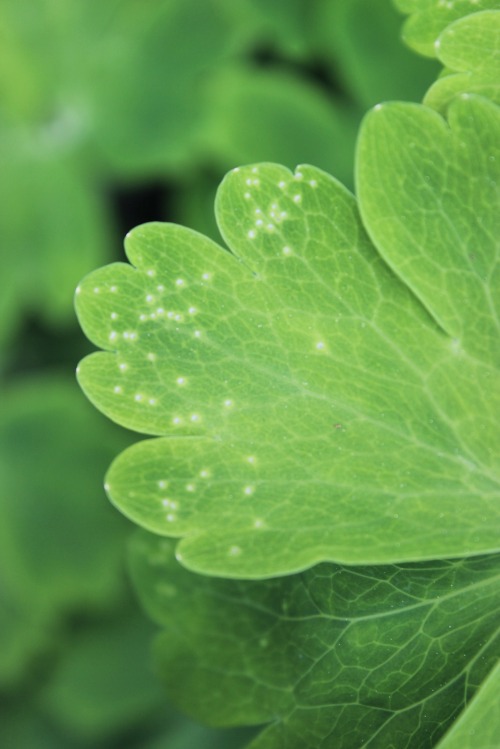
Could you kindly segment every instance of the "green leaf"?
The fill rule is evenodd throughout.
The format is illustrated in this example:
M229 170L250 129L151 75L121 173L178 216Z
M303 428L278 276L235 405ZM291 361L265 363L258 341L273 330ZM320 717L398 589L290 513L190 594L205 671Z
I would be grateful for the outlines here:
M55 639L54 625L66 612L81 608L103 608L122 594L122 547L126 526L110 511L100 486L99 477L113 454L128 443L128 439L96 416L79 396L71 380L61 376L29 378L3 388L0 421L0 537L1 599L0 627L5 655L1 660L0 681L12 681L20 677L33 656Z
M153 724L161 711L168 718L168 707L159 681L153 676L149 661L148 643L153 633L150 624L134 605L115 609L114 616L91 622L72 635L66 648L47 677L38 701L45 713L55 723L63 727L68 736L68 745L73 745L75 741L84 739L90 746L97 746L106 739L110 741L114 735L137 729L139 725Z
M316 10L316 45L329 65L333 79L339 78L350 94L364 110L382 101L396 99L420 101L425 91L437 75L437 66L435 62L420 58L407 48L400 39L401 19L390 0L336 0L332 2L318 3ZM318 166L323 166L318 162L311 162Z
M211 114L205 125L203 139L217 161L229 168L236 164L273 160L292 168L298 163L312 163L333 173L349 184L353 183L354 141L361 112L323 94L321 90L297 75L271 70L260 70L256 68L233 67L220 72L206 87L205 96Z
M175 562L172 542L144 533L135 536L131 556L134 581L144 606L163 630L155 645L155 656L169 695L185 710L212 724L226 725L271 723L251 745L252 749L351 749L355 747L394 749L428 749L434 746L481 684L500 655L500 556L393 566L352 568L323 564L300 575L259 582L216 580L190 574Z
M436 49L440 59L449 71L458 71L453 75L449 75L437 81L427 93L424 102L429 105L445 113L452 98L460 93L478 93L500 104L500 11L485 11L467 16L450 25L435 42Z
M459 718L439 745L437 749L496 749L500 732L500 717L498 709L498 696L500 692L500 664L497 665L483 684L469 706Z
M395 3L400 10L410 15L403 28L403 39L411 47L421 54L432 57L436 55L435 43L443 30L450 24L458 19L483 10L500 9L500 0L395 0Z
M106 486L113 502L135 522L158 533L183 538L177 553L186 566L206 573L253 578L297 571L324 559L354 564L383 563L487 552L498 549L498 343L498 274L495 270L498 215L495 190L499 181L498 110L484 100L460 100L450 111L450 127L436 113L418 105L389 105L369 116L360 138L358 172L362 210L380 255L365 236L353 196L329 176L311 167L300 167L294 175L281 166L263 165L234 170L222 183L216 206L219 225L232 253L223 250L209 240L178 226L153 224L137 228L127 237L126 250L133 267L118 263L90 274L78 289L76 310L90 340L108 351L91 355L80 364L79 381L91 400L110 417L130 428L166 438L135 444L113 463Z

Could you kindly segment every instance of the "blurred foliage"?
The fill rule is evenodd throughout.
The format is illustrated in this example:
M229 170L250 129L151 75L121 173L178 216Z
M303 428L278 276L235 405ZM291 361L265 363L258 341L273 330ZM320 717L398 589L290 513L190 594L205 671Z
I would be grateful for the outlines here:
M217 236L212 210L215 187L226 170L239 164L270 159L292 167L310 161L352 186L354 144L359 121L367 107L384 98L420 99L435 75L435 63L413 56L398 40L399 17L389 0L66 0L1 0L0 9L0 246L2 254L0 281L0 615L0 745L32 749L67 747L140 747L146 749L219 749L244 746L248 733L204 729L170 709L150 668L147 652L151 629L130 594L123 567L124 545L130 527L105 500L101 479L109 462L131 439L97 414L78 391L72 379L73 365L87 350L75 322L72 304L74 285L88 270L121 256L121 232L150 218L173 220Z

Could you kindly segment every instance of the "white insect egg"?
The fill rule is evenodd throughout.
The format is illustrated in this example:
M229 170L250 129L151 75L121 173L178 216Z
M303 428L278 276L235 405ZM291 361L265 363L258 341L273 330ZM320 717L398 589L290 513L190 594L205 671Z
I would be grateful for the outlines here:
M325 343L322 341L320 341L316 343L316 348L317 350L321 350L325 349Z
M179 278L177 279L176 279L175 283L177 287L181 287L185 285L185 283L184 279L180 278Z
M181 376L182 377L178 377L176 380L177 385L181 386L185 384L186 383L186 379L185 378Z
M123 390L121 386L116 386L113 388L113 392L116 394L120 394L124 391Z
M235 545L231 546L228 552L229 556L237 556L241 554L241 548L238 546Z
M147 294L145 298L147 303L152 303L154 300L154 296L151 294Z
M300 203L302 199L302 196L299 194L295 194L293 197L293 201L296 203Z
M244 487L243 491L245 495L249 496L253 494L255 490L254 486L248 485Z

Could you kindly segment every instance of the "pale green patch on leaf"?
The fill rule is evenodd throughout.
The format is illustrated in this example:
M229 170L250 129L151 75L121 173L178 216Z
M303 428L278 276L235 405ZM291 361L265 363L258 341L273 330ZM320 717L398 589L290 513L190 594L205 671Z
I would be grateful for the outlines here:
M458 716L497 661L500 653L500 560L498 556L381 567L345 567L323 564L297 576L259 582L216 580L190 574L175 562L172 542L142 532L134 538L131 561L134 581L144 606L163 630L155 646L156 660L169 694L184 710L213 725L270 724L250 746L254 749L351 749L355 746L367 749L431 749Z
M183 539L177 551L185 566L211 574L253 578L296 571L323 560L357 564L384 563L487 552L499 549L498 436L499 380L497 247L498 111L490 103L476 98L458 101L450 111L449 125L434 112L418 105L388 105L370 115L361 134L358 167L361 206L379 255L364 232L353 196L331 177L312 167L299 167L294 175L279 165L262 165L233 170L222 184L215 204L219 225L231 253L188 229L156 223L137 228L127 238L126 250L133 267L119 263L92 273L79 287L76 299L81 324L91 340L108 351L91 355L79 365L79 382L95 405L124 426L164 438L135 444L115 461L107 477L109 496L125 514L151 531Z
M500 664L497 664L474 697L469 707L465 710L439 745L437 749L497 749L500 732L500 713L498 708L500 689Z
M403 38L407 44L421 54L432 57L436 55L435 43L443 30L456 20L477 12L485 10L500 9L500 0L394 0L395 4L401 11L410 15L403 28Z
M442 112L446 112L447 107L454 96L461 93L474 93L483 95L496 103L500 103L500 11L492 10L473 14L460 19L446 28L437 40L435 45L438 56L451 74L437 81L428 91L424 100L426 104Z

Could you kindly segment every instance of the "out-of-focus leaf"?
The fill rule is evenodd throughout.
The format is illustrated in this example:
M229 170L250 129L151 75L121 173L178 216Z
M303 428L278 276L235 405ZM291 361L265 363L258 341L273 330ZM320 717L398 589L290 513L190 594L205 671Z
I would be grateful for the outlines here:
M128 444L128 436L113 429L90 410L78 394L72 381L62 376L38 377L3 388L0 418L0 559L3 605L0 613L3 648L8 657L0 659L5 679L21 674L26 662L50 637L50 627L64 611L85 606L105 606L122 591L121 562L126 526L110 509L103 495L99 476L118 446Z
M26 142L16 151L12 140L0 145L2 172L0 176L0 238L2 249L2 272L0 276L0 343L8 338L18 324L22 313L37 312L52 324L67 322L71 315L72 288L83 270L90 270L96 263L107 257L110 240L109 226L102 194L81 174L70 159L40 146L40 153L29 153L31 147Z
M298 163L310 163L329 171L348 184L352 184L355 139L360 113L340 102L331 100L319 89L295 76L285 73L240 68L226 71L215 77L206 91L206 96L210 99L212 115L205 132L208 147L213 147L216 163L222 163L227 168L257 161L276 161L292 168Z
M396 99L419 101L437 74L437 64L419 58L406 48L400 38L401 19L390 0L337 0L318 4L316 35L323 54L329 62L334 76L340 76L342 82L354 99L359 102L363 110L381 101Z
M148 643L152 633L152 627L145 617L132 607L116 609L113 616L86 625L70 637L40 696L40 703L44 710L73 740L80 738L93 743L116 736L124 737L133 727L144 726L157 720L158 712L168 713L168 704L162 687L151 669Z

